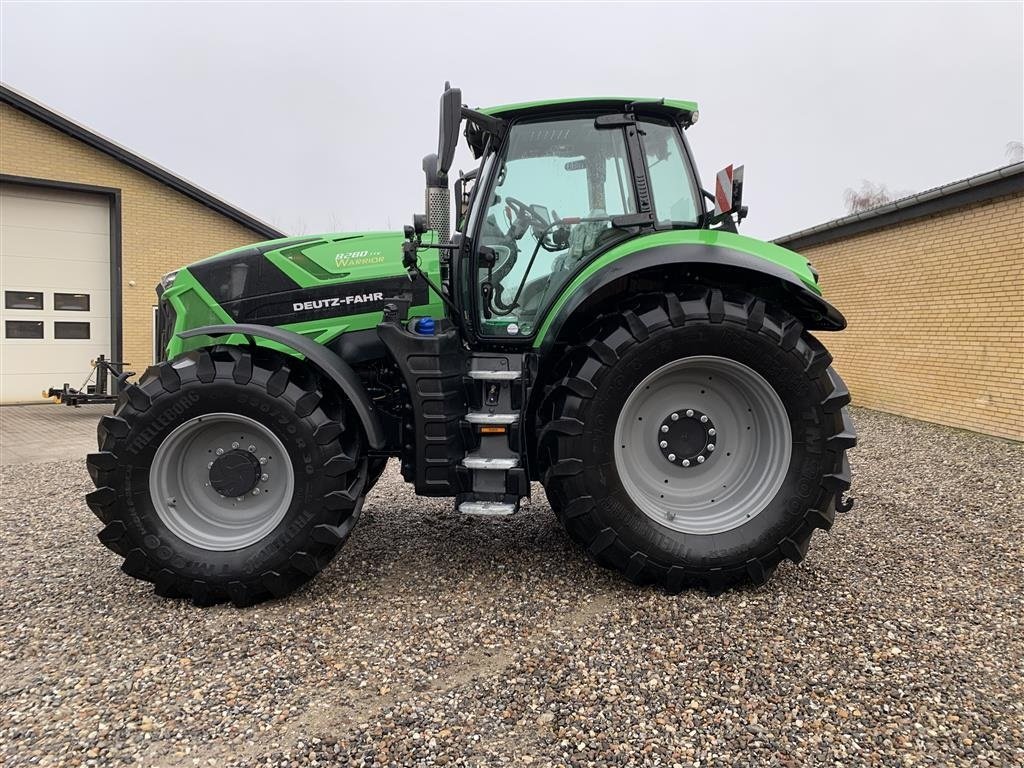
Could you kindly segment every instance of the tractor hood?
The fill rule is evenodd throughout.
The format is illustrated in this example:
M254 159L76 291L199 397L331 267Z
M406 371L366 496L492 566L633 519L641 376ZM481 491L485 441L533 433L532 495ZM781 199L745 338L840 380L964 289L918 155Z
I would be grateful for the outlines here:
M191 264L166 277L158 289L166 347L169 357L205 342L200 339L182 344L177 333L204 326L231 323L261 324L293 330L323 344L343 333L376 328L389 299L412 292L411 312L424 316L443 317L443 306L421 280L412 285L403 264L403 232L365 232L292 237L262 242L228 251ZM437 251L428 249L420 257L421 268L437 277L439 269Z
M169 293L191 278L236 322L256 322L274 325L338 316L339 300L348 308L364 311L381 308L384 302L379 296L392 297L407 289L409 279L402 262L403 232L371 232L367 233L338 233L273 240L229 251L198 262L179 272ZM377 300L368 299L372 294Z
M197 262L188 268L194 275L238 271L238 264L252 264L254 259L263 258L300 287L311 287L334 281L370 279L381 276L404 275L401 248L405 236L400 232L368 232L364 233L338 233L298 236L267 241L227 251ZM268 293L266 283L249 286L261 293ZM257 269L267 278L267 268Z

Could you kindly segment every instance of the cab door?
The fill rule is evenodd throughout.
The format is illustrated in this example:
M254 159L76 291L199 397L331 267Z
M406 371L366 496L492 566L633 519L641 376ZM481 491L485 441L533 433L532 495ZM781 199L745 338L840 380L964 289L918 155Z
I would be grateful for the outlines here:
M477 216L474 242L476 250L470 282L475 286L476 321L480 337L500 342L532 337L550 300L580 266L607 245L630 235L611 226L613 218L637 213L632 177L623 130L597 128L594 115L576 115L561 118L513 123L489 180L489 193Z

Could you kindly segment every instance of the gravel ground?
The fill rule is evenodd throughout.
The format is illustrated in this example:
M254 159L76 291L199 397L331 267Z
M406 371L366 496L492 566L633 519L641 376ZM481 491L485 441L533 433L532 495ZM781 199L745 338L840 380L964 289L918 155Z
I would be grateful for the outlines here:
M225 607L203 610L161 599L116 569L116 559L93 538L98 525L81 500L90 483L79 462L7 467L3 474L0 605L0 762L4 765L286 766L343 764L430 765L1024 765L1024 508L1024 446L858 409L861 445L853 454L857 506L827 535L817 534L809 557L801 567L784 565L769 586L710 598L699 592L673 596L632 587L588 562L560 533L541 491L520 515L507 521L461 520L444 500L416 499L390 468L370 499L357 531L327 572L293 598L240 611Z

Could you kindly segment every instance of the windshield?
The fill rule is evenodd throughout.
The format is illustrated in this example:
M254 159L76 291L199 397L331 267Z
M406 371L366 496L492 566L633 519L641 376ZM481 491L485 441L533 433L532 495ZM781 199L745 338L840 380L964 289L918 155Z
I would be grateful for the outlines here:
M637 212L622 131L595 129L594 117L517 123L511 128L504 160L498 168L490 200L474 206L481 214L479 241L486 257L480 259L481 282L490 297L481 311L484 333L495 335L527 335L532 333L537 313L579 265L601 246L628 235L611 227L610 218Z

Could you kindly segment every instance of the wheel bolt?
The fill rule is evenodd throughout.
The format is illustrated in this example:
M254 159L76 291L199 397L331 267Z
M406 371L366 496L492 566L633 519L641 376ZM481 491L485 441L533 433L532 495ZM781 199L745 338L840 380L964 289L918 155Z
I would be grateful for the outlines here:
M668 443L666 442L668 441L661 440L659 444L662 449L667 448Z
M702 415L700 418L700 420L702 423L706 423L708 421L708 417L706 415Z
M211 462L208 462L207 468L210 469L212 468L213 464L212 460Z
M671 461L675 461L677 456L673 453L669 453L671 454L668 454L668 460Z
M259 488L255 488L254 490L253 488L252 494L253 496L257 496L260 494L260 490Z
M694 411L691 409L687 409L686 411L686 415L687 417L691 417L694 415Z
M708 444L707 448L709 452L715 450L715 444L711 443L709 444Z
M175 500L173 497L169 497L166 501L167 505L172 507L175 506Z
M231 445L232 449L236 449L239 447L239 443L237 441L233 441Z
M224 451L224 449L222 448L217 448L216 451L216 455L223 455Z
M243 497L239 496L237 498L236 496L236 501L241 502L243 499Z
M704 463L705 459L705 457L703 456L698 456L697 458L697 462L700 463Z
M262 482L266 482L267 481L269 476L265 473L261 475L261 480Z
M690 466L690 462L688 459L684 459L681 464L685 467L689 467Z
M660 429L660 430L662 433L666 433L667 432L669 428L668 425L662 425Z
M708 436L712 436L716 435L716 429L711 427L708 431Z
M666 517L669 521L674 519L676 515L674 511L667 511L666 513Z
M672 421L678 421L679 417L679 413L672 413L670 417Z
M255 445L249 445L247 450L251 453L255 453L256 449Z
M259 462L261 465L265 465L267 462L267 458L265 457L261 457L260 459L259 457Z

